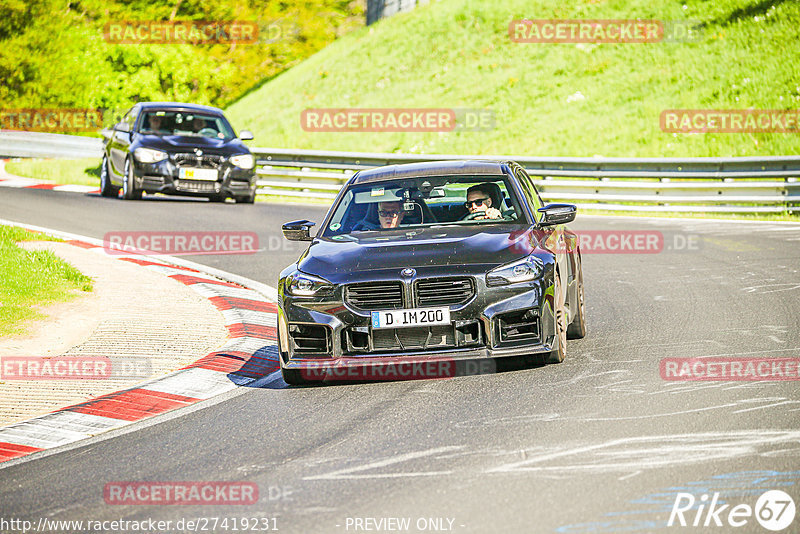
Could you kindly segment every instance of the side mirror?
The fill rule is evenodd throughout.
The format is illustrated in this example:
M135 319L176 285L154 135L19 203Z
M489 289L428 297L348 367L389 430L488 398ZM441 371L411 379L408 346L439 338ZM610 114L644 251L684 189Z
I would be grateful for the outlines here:
M536 210L543 215L539 225L544 226L550 226L569 223L573 221L576 216L577 208L575 205L567 204L550 204Z
M114 127L114 130L122 132L130 132L130 130L127 123L123 121L120 121L122 122L118 122Z
M289 222L282 225L282 231L285 238L291 241L311 241L310 230L316 223L306 220L299 220L297 221Z
M242 130L240 133L239 138L240 140L245 141L254 139L254 137L253 133L248 130Z

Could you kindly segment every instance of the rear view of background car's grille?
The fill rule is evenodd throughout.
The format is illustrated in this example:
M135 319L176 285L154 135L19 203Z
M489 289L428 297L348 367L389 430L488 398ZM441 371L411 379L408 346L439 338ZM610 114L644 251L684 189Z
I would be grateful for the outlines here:
M474 293L474 286L471 278L467 277L459 278L447 278L425 279L418 280L415 284L416 305L421 307L432 306L455 305L465 303L473 297Z
M348 303L360 309L369 310L394 309L403 307L403 292L401 282L370 282L368 283L353 284L346 287L345 298Z
M171 156L172 160L179 166L184 167L214 168L215 169L219 168L224 159L223 156L213 155L205 155L201 156L191 153L178 153Z

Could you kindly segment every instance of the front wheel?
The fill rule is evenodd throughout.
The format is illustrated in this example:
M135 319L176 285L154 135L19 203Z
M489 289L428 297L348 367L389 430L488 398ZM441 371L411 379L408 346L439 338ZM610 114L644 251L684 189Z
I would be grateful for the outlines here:
M252 194L244 196L236 197L236 203L253 204L255 201L255 193L252 193Z
M106 155L104 154L101 165L100 174L100 192L103 197L117 197L119 192L119 187L114 186L111 182L108 167L108 160Z
M585 312L583 274L581 270L578 281L577 294L577 310L572 321L567 329L567 335L569 339L580 339L586 336Z
M561 281L560 274L556 272L553 296L553 308L555 323L556 335L558 343L557 349L549 353L546 359L547 364L562 363L566 356L567 336L567 321L565 305L565 290L562 285Z
M139 200L142 196L142 191L136 189L134 179L134 172L129 158L125 163L125 173L123 183L123 199L128 200Z

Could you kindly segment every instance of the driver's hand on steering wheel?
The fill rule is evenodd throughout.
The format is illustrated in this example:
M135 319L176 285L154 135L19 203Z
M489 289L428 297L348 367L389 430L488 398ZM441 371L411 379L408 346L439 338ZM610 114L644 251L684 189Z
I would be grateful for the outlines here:
M495 208L490 207L485 210L485 214L482 216L474 218L477 220L494 219L498 219L502 218L502 214L499 210Z

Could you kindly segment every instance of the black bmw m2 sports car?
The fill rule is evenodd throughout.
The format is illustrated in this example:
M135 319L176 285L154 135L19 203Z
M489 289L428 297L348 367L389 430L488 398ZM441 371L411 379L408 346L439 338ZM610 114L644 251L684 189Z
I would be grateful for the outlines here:
M443 161L388 166L355 173L340 191L315 238L310 236L311 221L296 221L282 225L286 239L312 242L296 263L282 271L279 282L278 341L283 378L291 385L327 380L380 378L375 366L408 364L395 377L422 377L427 372L450 374L450 364L512 356L537 355L545 363L560 363L565 357L567 339L585 336L583 277L577 236L563 226L575 218L576 206L565 204L544 205L530 177L519 164L509 161Z
M125 200L141 198L143 192L209 197L212 201L222 202L230 196L238 202L254 203L256 191L255 159L242 141L253 139L252 133L244 130L237 136L221 110L213 107L181 103L155 102L141 102L132 107L111 130L104 130L104 152L101 167L101 195L115 198L121 189Z

